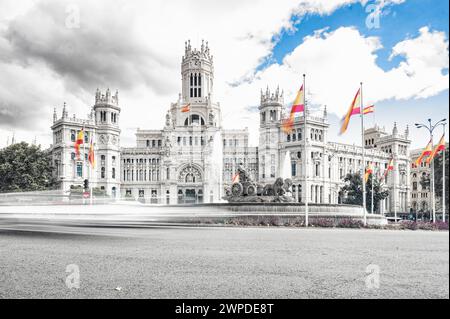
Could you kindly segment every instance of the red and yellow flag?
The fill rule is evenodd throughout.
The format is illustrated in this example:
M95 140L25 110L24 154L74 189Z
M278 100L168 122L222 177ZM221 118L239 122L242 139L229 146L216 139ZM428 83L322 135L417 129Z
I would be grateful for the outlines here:
M366 183L367 182L370 175L371 174L373 174L372 162L371 164L370 162L366 168L364 179Z
M80 145L84 143L84 130L82 129L78 132L76 140L74 145L76 154L79 159L80 156Z
M281 128L284 133L289 134L293 131L294 118L291 114L290 116L282 121L282 125Z
M422 152L420 156L418 157L414 163L417 166L415 167L419 167L421 163L425 157L431 155L433 151L432 148L432 142L431 139L425 148Z
M393 171L394 169L394 165L393 158L391 158L381 178L382 181L387 176L389 172L389 171Z
M371 105L369 106L368 106L363 109L363 113L364 115L366 114L373 113L375 110L375 105Z
M95 165L95 161L94 146L92 136L91 137L89 151L88 156L88 160L91 165L91 167L94 167Z
M186 113L190 111L190 103L186 105L181 108L181 112L184 113Z
M394 166L393 159L392 157L389 162L386 170L388 173L388 171L392 171L394 170Z
M291 108L291 110L288 118L283 120L282 127L282 131L286 133L286 134L290 134L292 131L294 122L295 114L298 113L304 112L305 108L304 101L304 92L303 85L302 85L298 92L296 97Z
M293 104L291 108L291 115L297 113L304 112L304 94L303 85L302 85L298 92Z
M375 108L375 106L373 105L371 105L364 108L363 109L363 113L364 115L369 114L374 112ZM354 108L351 115L357 115L361 113L360 110L359 106L358 108Z
M432 163L431 162L434 158L440 151L444 151L445 149L445 135L442 135L442 136L439 142L430 155L427 159L426 162L428 164Z
M341 121L342 125L341 123L340 135L344 133L347 130L351 116L355 114L359 114L360 112L360 103L361 99L360 90L359 88L346 114Z

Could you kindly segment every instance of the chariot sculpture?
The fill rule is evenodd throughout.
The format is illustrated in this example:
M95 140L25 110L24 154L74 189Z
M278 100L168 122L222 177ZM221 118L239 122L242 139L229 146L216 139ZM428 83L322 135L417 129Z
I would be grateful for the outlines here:
M246 170L240 165L236 173L239 177L237 182L232 183L232 185L225 188L225 199L230 202L290 202L294 201L291 190L292 184L292 180L288 178L284 179L280 177L276 179L273 184L266 184L266 185L252 181L252 180Z

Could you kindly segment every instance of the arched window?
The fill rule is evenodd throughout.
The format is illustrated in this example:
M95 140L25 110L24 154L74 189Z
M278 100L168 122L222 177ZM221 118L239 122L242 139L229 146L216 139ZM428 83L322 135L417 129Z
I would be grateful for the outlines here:
M191 117L186 118L184 124L184 126L189 126L189 122L192 125L199 125L203 126L205 125L205 121L203 117L197 114L193 114L189 116ZM189 120L190 118L190 122Z
M190 173L186 175L185 180L186 183L195 183L195 176L192 174Z
M190 74L190 97L201 97L201 73L196 73L194 74Z
M191 123L194 124L199 125L200 123L200 119L199 115L195 114L194 113L191 117Z

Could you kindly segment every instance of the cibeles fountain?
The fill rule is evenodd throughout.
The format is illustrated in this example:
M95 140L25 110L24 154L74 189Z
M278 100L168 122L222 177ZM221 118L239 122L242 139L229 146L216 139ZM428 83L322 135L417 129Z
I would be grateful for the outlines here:
M253 181L241 163L237 171L238 179L230 185L225 187L225 196L222 197L228 203L224 204L217 204L231 211L249 215L263 215L276 216L282 218L305 217L306 208L304 203L297 202L293 196L292 187L293 184L290 167L290 156L289 151L286 151L280 173L281 176L275 179L274 183L263 184ZM323 218L336 221L344 219L364 220L363 207L356 205L338 204L310 203L308 206L308 213L311 220ZM384 216L376 214L366 214L366 219L368 224L374 224L383 225L388 223Z
M230 187L226 187L224 199L231 203L293 203L295 200L291 193L292 181L289 177L284 179L281 177L277 178L273 184L267 184L265 185L252 181L244 168L240 166L237 173L239 177L239 181L233 183Z

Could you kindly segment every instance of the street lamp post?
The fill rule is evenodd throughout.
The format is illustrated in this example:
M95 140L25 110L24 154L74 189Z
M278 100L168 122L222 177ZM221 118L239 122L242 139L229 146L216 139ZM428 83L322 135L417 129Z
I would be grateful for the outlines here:
M445 198L446 195L445 186L445 147L442 154L442 166L443 164L442 171L442 219L444 223L446 219L445 214L446 207ZM446 128L446 124L447 124L444 120L437 124L444 126L443 127L443 136L445 136Z
M431 144L433 150L434 145L433 144L433 132L436 127L440 125L445 125L446 123L446 119L443 119L433 124L431 119L428 119L428 124L415 123L416 128L425 128L429 131ZM434 161L431 161L430 165L431 173L430 189L431 195L432 210L433 222L436 222L435 201L434 180Z
M445 219L446 210L446 206L445 199L446 201L445 179L445 148L443 151L442 162L443 162L442 175L442 204L443 218L443 222L445 222L446 218ZM445 137L446 122L442 123L443 129L443 134Z

